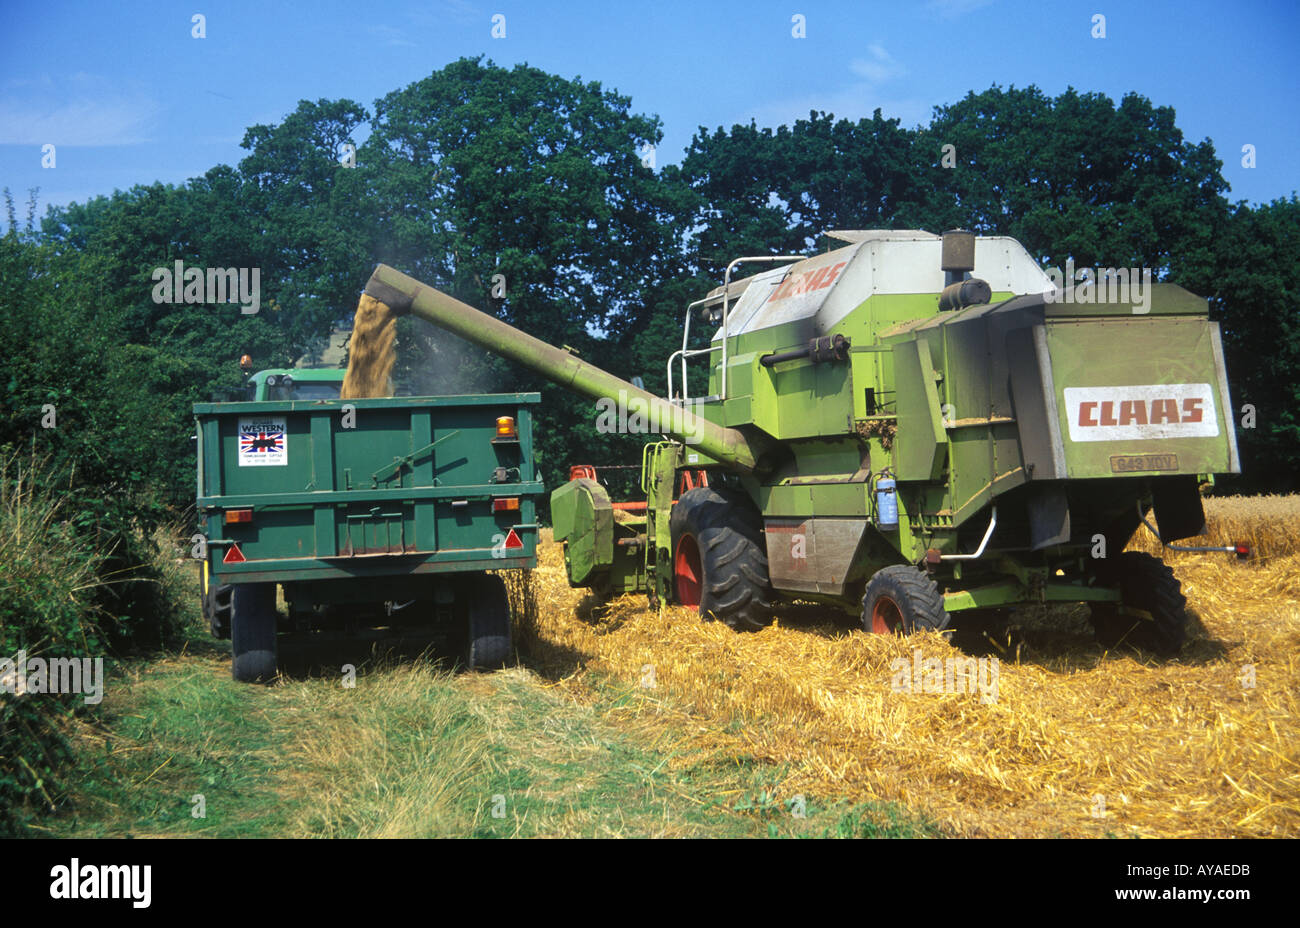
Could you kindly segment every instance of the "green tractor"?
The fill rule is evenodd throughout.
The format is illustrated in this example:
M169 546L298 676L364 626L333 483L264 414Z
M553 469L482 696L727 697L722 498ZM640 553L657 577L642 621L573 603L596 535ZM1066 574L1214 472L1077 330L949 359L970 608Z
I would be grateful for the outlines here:
M409 311L605 404L617 403L630 429L661 433L644 447L641 478L644 503L621 515L592 468L580 468L551 495L555 537L563 543L570 583L613 593L641 591L743 629L767 624L778 599L818 601L851 611L870 633L945 630L955 616L1036 603L1086 603L1102 644L1132 643L1175 653L1185 640L1185 600L1172 571L1156 558L1123 549L1153 511L1165 545L1204 530L1199 482L1240 469L1220 335L1203 299L1125 268L1060 287L1015 239L956 231L941 236L919 231L830 232L847 245L813 256L736 258L727 268L723 284L687 308L681 349L668 360L668 398L657 397L380 264L366 290L399 312ZM758 273L732 280L736 267L759 264Z
M339 399L343 380L346 373L345 369L331 368L316 369L304 368L265 369L251 375L246 383L247 399L254 401L284 401L291 400L306 401Z

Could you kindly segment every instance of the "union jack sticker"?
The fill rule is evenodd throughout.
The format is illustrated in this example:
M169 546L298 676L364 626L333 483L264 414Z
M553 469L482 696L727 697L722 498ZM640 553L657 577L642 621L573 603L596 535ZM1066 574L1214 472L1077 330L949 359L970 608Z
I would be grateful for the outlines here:
M286 423L284 419L273 419L272 418L240 418L238 422L238 433L239 445L238 460L239 466L278 466L287 465L287 448Z

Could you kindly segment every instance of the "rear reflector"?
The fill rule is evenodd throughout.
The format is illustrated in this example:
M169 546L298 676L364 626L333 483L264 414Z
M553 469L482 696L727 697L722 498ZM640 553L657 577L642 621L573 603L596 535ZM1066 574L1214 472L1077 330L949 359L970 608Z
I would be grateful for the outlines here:
M1238 543L1234 545L1234 550L1238 559L1244 560L1250 557L1250 546L1245 543Z
M238 523L251 523L252 519L252 511L249 507L244 509L233 509L225 511L225 524Z
M498 498L493 499L493 512L519 511L520 506L520 499L516 497Z
M226 553L223 559L223 563L233 563L244 562L246 559L242 554L237 544L232 544L230 548ZM508 539L507 546L508 548Z
M519 549L523 548L523 543L512 527L507 534L504 544L504 549Z

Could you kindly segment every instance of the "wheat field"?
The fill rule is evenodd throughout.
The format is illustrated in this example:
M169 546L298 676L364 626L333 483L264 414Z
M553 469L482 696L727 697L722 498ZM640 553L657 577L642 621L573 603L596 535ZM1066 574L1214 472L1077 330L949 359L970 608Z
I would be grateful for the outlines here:
M796 604L779 610L776 623L759 633L742 634L676 606L651 612L643 596L626 596L605 604L567 585L560 546L545 535L531 583L515 585L519 650L579 700L588 674L608 674L657 697L627 711L659 715L671 730L690 732L674 749L683 764L704 754L775 762L785 770L782 794L902 802L964 836L1300 836L1300 705L1300 497L1207 499L1208 543L1250 542L1258 556L1244 563L1226 554L1167 554L1189 600L1189 642L1176 660L1161 660L1130 651L1104 652L1094 641L1082 607L1039 607L1020 610L988 636L987 653L1000 658L997 699L988 703L975 694L895 693L890 662L962 654L940 634L893 638L864 634L848 616ZM1158 546L1139 535L1129 547L1151 550Z

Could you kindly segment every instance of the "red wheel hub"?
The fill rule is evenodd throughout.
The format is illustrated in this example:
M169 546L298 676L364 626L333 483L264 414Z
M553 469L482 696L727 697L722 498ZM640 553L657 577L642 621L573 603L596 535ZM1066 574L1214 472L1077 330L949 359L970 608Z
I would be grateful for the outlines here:
M688 534L683 534L678 541L674 562L675 592L678 603L693 608L699 607L701 597L703 578L699 549L695 538Z
M871 629L874 634L892 634L902 626L902 613L897 603L887 596L880 596L874 602L871 615Z

